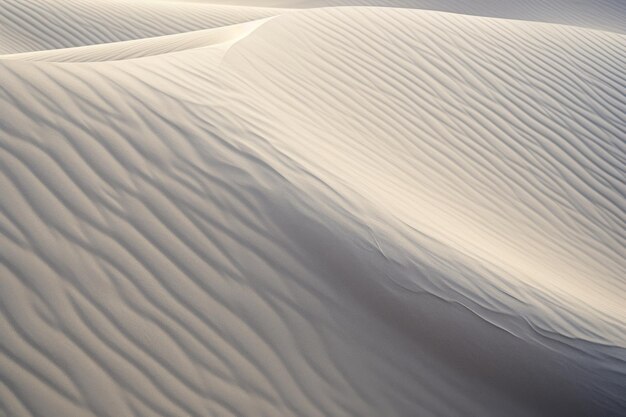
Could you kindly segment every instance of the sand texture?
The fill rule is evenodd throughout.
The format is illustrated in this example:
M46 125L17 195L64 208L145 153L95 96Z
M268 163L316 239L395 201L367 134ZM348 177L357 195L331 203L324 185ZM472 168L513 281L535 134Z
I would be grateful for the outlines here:
M626 4L620 0L444 1L270 1L235 0L218 5L209 1L121 0L0 0L0 417L286 416L443 417L563 416L626 417Z

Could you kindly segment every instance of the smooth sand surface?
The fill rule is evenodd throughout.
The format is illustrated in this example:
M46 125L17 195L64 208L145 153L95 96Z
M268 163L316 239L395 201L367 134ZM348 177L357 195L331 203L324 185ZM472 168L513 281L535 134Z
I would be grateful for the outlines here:
M428 10L429 2L310 2L286 1L216 5L206 1L0 0L0 416L403 416L626 416L626 37L621 2L606 1L591 7L576 1L489 2L442 2Z

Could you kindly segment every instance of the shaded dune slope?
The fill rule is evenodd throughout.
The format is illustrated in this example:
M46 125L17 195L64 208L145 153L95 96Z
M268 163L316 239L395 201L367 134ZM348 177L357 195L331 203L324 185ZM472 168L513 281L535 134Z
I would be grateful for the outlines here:
M200 4L175 1L117 0L41 0L25 2L18 0L1 0L0 5L0 53L5 54L74 47L123 41L160 36L207 29L240 23L268 17L280 13L281 9L268 9L253 7Z
M211 46L218 48L227 48L241 39L261 25L265 23L266 19L259 19L248 22L203 30L185 32L178 34L144 38L133 40L57 49L8 54L0 55L0 60L36 61L55 62L96 62L133 59Z
M533 0L521 2L510 0L480 0L476 1L454 0L264 0L260 1L238 0L209 1L155 0L41 0L25 2L18 0L0 0L0 54L8 54L116 42L202 30L245 22L286 13L293 8L340 6L372 6L403 7L484 16L556 23L626 33L626 8L621 0L606 0L591 2L584 2L572 0Z
M516 19L572 25L595 29L626 33L626 7L622 0L604 0L590 1L568 0L528 0L524 1L506 0L357 0L222 0L218 1L206 0L188 0L198 4L209 3L295 8L327 7L344 6L369 6L398 7L439 11L480 16Z
M212 45L213 30L187 34L190 45L175 37L115 44L29 54L27 58L102 62L30 62L16 57L0 62L0 196L0 410L11 416L239 416L243 415L292 416L445 416L624 415L626 382L626 260L625 136L626 36L566 26L387 8L337 8L294 12L265 21L219 45ZM5 53L152 36L166 32L143 30L126 35L60 37L52 43L2 40ZM198 29L193 22L181 24L176 30Z

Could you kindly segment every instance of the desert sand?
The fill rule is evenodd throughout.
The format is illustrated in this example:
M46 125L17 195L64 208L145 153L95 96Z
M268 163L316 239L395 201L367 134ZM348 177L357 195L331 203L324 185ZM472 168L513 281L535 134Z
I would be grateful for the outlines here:
M465 416L626 416L626 5L621 1L302 0L165 1L161 0L0 0L0 416L82 417L183 416Z

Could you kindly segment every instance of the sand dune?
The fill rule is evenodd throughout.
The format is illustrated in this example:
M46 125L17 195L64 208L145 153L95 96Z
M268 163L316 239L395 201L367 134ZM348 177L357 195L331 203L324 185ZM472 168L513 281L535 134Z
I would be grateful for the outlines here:
M207 0L186 0L196 4L217 3L228 5L249 6L261 6L287 8L301 8L347 6L363 6L396 7L430 10L482 16L565 24L580 26L588 28L626 33L626 9L622 0L606 0L590 1L568 0L527 0L523 1L507 0L358 0L221 0L217 1Z
M4 0L0 9L0 265L0 416L626 416L626 77L626 36L622 34L619 3L607 1L595 9L563 0L558 21L549 12L555 3L533 1L528 7L506 8L485 2L449 2L457 14L415 8L369 7L301 8L299 3L266 3L283 9L168 1L69 2Z
M164 54L209 46L226 48L244 37L259 26L265 23L266 19L259 19L248 22L209 29L126 41L114 42L83 46L0 55L0 60L36 61L57 62L92 62L124 60Z
M213 28L245 22L267 17L286 11L253 7L187 3L179 1L141 0L40 0L26 2L19 0L1 0L0 5L0 53L4 54L74 47L139 39Z

